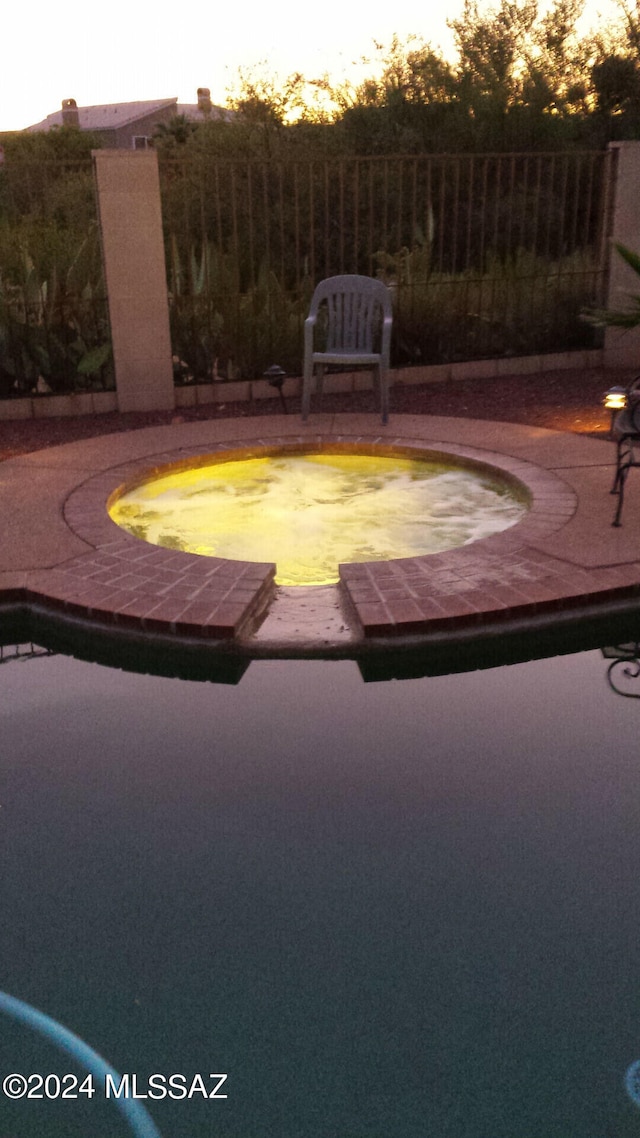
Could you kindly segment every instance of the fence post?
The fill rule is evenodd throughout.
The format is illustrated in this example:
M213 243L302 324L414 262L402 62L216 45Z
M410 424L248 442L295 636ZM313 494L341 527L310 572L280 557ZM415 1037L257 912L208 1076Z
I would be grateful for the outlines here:
M175 404L157 153L151 150L100 150L93 153L113 349L118 405L120 411L172 410Z
M609 256L608 288L604 306L610 309L623 309L629 307L629 294L640 294L640 281L615 250L614 243L620 243L640 254L640 212L637 207L640 193L640 141L609 142L609 149L617 151L616 171ZM640 367L640 327L630 329L606 328L603 359L606 368Z

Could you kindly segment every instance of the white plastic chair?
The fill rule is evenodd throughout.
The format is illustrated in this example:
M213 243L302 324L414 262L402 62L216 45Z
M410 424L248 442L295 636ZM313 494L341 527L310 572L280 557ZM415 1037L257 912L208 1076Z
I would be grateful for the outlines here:
M382 281L359 275L342 275L325 279L318 284L313 295L304 331L304 365L302 399L302 419L307 420L316 368L318 393L322 393L323 378L326 366L336 364L370 367L372 371L375 385L379 391L382 420L386 424L388 417L389 393L388 377L392 320L391 295ZM325 341L322 350L315 350L318 317Z

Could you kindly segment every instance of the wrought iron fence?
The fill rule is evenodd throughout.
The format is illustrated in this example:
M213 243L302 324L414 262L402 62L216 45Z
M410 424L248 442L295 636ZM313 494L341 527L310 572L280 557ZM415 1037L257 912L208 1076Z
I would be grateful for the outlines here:
M14 160L0 167L0 397L12 397L26 394L110 389L114 386L107 301L103 273L91 160L35 162Z
M210 158L161 161L161 180L172 335L177 379L217 380L259 376L274 361L295 375L301 369L302 327L312 291L319 278L353 271L383 278L393 291L395 312L392 362L399 365L538 353L592 345L595 332L579 319L580 309L603 301L615 152L595 152L252 161ZM40 163L11 161L0 168L0 398L33 392L103 389L114 387L107 305L91 166L89 160Z
M395 306L393 363L429 363L560 350L592 345L594 332L578 318L581 308L603 297L614 152L549 153L545 154L386 157L297 161L239 161L208 159L164 162L161 169L173 341L181 372L202 380L259 375L275 359L293 373L300 370L302 327L312 289L320 278L350 271L384 278L393 290Z

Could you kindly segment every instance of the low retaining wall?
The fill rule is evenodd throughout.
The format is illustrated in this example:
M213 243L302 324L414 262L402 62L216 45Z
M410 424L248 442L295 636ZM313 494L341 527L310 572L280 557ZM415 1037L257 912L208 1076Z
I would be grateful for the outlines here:
M603 351L598 349L520 357L513 357L398 369L392 371L392 381L395 386L472 379L489 379L501 376L522 376L569 369L595 369L604 365ZM65 417L106 413L120 410L117 391L56 395L39 395L28 398L0 400L0 421L33 418ZM175 409L216 404L278 398L278 392L263 379L207 384L191 384L174 387ZM348 393L372 387L370 372L345 372L325 376L324 391L330 393ZM287 398L299 395L301 382L300 377L291 377L284 380L283 393Z

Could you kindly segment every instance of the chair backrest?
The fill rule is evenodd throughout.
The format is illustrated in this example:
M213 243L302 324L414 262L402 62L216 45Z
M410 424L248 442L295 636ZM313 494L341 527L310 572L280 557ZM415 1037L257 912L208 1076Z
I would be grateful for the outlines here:
M391 319L392 309L389 290L382 281L361 275L349 274L328 278L318 283L312 298L309 316L315 318L322 304L326 304L326 350L331 352L370 353L376 350L374 340L379 339L384 321Z

